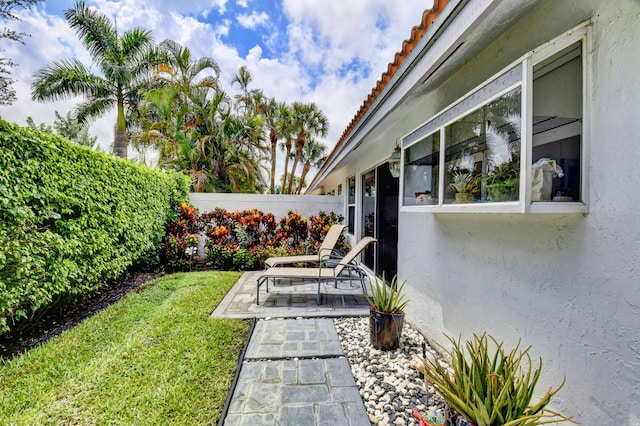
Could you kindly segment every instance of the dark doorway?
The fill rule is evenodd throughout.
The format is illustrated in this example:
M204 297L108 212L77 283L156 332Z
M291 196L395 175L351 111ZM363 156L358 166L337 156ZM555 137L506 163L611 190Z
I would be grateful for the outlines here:
M378 276L385 272L385 278L390 281L397 272L398 219L398 207L399 179L392 176L389 170L389 163L385 163L377 168L376 197L376 223L377 237L378 241L376 245L377 259L375 272Z

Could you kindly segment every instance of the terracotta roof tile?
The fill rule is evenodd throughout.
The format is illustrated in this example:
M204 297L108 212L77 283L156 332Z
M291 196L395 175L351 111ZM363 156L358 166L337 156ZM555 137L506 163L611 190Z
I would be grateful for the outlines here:
M434 0L433 8L424 10L421 23L412 28L410 38L404 41L401 50L395 54L393 62L389 63L387 69L382 75L347 127L329 155L322 168L330 161L344 143L346 139L351 132L357 125L381 93L388 83L393 77L404 61L418 43L429 27L447 4L450 0Z

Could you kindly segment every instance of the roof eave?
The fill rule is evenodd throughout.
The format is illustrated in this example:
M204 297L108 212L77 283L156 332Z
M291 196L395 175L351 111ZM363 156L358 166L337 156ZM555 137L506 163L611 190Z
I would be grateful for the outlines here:
M421 23L412 28L410 39L404 41L401 51L396 53L393 62L389 63L386 70L345 130L342 135L308 187L307 192L315 190L318 182L326 177L328 170L331 170L333 165L345 156L338 155L353 150L354 137L371 116L384 101L402 79L405 74L414 67L416 63L426 52L433 41L450 23L460 4L466 0L434 0L433 8L424 10Z

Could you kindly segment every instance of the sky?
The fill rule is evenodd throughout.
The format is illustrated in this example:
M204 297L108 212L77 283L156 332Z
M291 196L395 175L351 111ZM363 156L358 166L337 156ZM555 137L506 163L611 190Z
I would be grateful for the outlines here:
M239 68L246 65L254 79L248 89L262 89L265 95L287 102L315 102L329 119L329 133L322 141L332 149L405 40L409 38L412 27L420 23L423 11L433 6L431 0L106 0L85 0L86 4L107 15L121 31L139 26L151 30L155 42L171 39L190 49L194 58L212 57L221 67L220 79L223 89L233 95L240 89L231 83ZM6 26L31 35L23 39L23 44L1 40L0 47L2 56L10 57L18 66L12 70L17 99L11 106L0 106L0 116L5 120L24 125L29 115L37 123L53 124L56 110L63 115L72 110L79 99L43 103L31 101L31 83L35 72L53 61L74 58L91 68L92 62L90 56L64 18L64 11L74 6L74 1L46 0L27 10L17 10L16 15L22 20L2 23ZM116 109L92 123L91 131L103 149L107 149L112 143Z

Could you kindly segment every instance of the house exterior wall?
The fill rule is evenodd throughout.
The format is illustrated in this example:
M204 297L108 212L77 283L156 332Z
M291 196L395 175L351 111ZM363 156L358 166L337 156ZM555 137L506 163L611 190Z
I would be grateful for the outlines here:
M311 196L295 195L247 194L215 193L190 193L189 198L192 205L198 208L200 212L207 212L212 211L217 207L223 208L229 211L243 211L257 208L265 213L271 212L279 219L286 216L289 210L295 210L304 217L317 214L321 210L327 213L331 212L344 215L343 198L335 196Z
M559 384L566 375L567 382L555 401L555 406L584 424L640 424L640 306L640 226L638 220L639 198L632 195L640 184L639 144L640 56L636 53L640 47L640 2L620 0L612 2L544 2L479 58L464 69L464 73L482 72L484 62L512 43L526 50L571 28L576 17L593 8L593 47L589 126L589 214L435 214L401 211L399 218L399 275L410 283L411 302L406 316L429 337L443 343L443 332L466 338L485 331L513 345L520 339L545 361L540 389ZM436 90L423 102L442 107L435 99L450 98ZM464 92L452 86L466 78L462 72L452 78L445 91Z
M400 208L398 220L398 272L400 280L406 280L410 300L406 318L431 340L448 346L443 333L465 339L485 331L513 347L521 338L523 346L532 345L532 357L543 357L544 365L538 391L540 395L550 386L557 386L566 376L566 384L554 400L554 407L585 425L605 424L640 425L640 286L640 197L635 195L640 184L640 156L636 150L640 145L640 54L640 3L636 0L543 0L528 2L527 10L515 23L499 30L493 41L465 59L449 76L440 76L435 86L419 87L380 119L373 131L361 136L364 140L350 160L344 161L319 184L329 189L353 175L360 181L360 174L380 163L393 148L394 142L524 54L588 20L592 20L590 76L585 122L588 148L587 192L588 213L522 213L436 213ZM510 0L492 2L495 9L507 8ZM469 7L481 3L470 0Z

